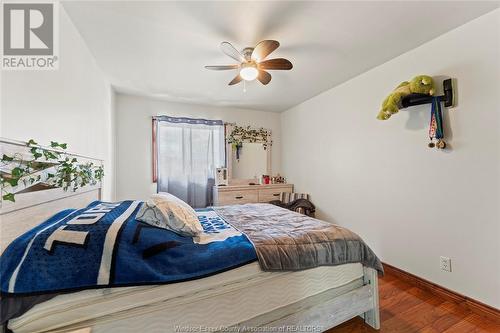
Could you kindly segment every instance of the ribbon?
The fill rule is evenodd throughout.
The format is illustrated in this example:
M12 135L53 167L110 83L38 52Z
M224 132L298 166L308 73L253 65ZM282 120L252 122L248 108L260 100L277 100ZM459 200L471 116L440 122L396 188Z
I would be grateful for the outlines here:
M432 139L443 139L444 135L443 127L443 123L441 107L440 98L439 96L433 96L432 99L431 114L431 118L429 128L429 137L432 141Z

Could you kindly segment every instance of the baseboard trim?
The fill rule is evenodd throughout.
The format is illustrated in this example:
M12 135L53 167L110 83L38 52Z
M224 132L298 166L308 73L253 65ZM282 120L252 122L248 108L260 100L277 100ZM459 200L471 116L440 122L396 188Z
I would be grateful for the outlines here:
M383 263L384 269L386 273L394 275L403 280L450 301L457 303L469 309L476 314L483 316L500 323L500 309L493 307L471 298L441 286L422 278L386 263Z

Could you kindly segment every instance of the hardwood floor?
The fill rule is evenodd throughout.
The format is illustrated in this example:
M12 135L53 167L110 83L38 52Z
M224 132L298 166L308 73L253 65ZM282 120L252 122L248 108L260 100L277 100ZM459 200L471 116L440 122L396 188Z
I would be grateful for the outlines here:
M377 331L366 325L360 316L326 332L330 333L351 333L376 332L385 333L389 332L406 333L420 332L427 333L472 333L489 332L500 333L500 324L474 313L462 306L434 295L422 289L397 278L393 275L387 273L384 277L379 279L381 330Z

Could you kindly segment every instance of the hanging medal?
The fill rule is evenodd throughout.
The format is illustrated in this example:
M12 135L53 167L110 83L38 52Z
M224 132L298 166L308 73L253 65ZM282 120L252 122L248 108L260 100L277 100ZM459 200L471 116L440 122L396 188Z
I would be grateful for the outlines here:
M428 145L431 148L446 149L446 142L443 140L444 136L443 125L442 110L441 112L440 97L433 97L432 100L431 113L431 117L429 129L429 137L431 141ZM434 144L434 138L437 141Z
M435 137L437 140L436 144L436 148L440 149L444 149L446 148L446 144L444 140L443 141L444 136L443 123L442 113L440 100L439 97L434 97L433 100L434 111L434 115L436 123L436 130Z
M433 141L435 137L436 131L436 122L435 115L433 111L433 107L432 106L431 113L431 118L429 128L429 137L430 141L428 145L429 148L433 148L435 147L435 143Z

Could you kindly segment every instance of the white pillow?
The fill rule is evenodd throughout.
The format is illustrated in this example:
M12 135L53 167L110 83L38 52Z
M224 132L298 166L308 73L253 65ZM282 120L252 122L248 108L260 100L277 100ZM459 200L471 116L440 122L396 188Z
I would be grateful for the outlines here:
M203 232L203 229L194 210L186 203L180 199L168 193L161 192L163 193L152 195L150 199L144 203L137 214L136 219L157 227L167 229L177 233L183 236L196 236Z

